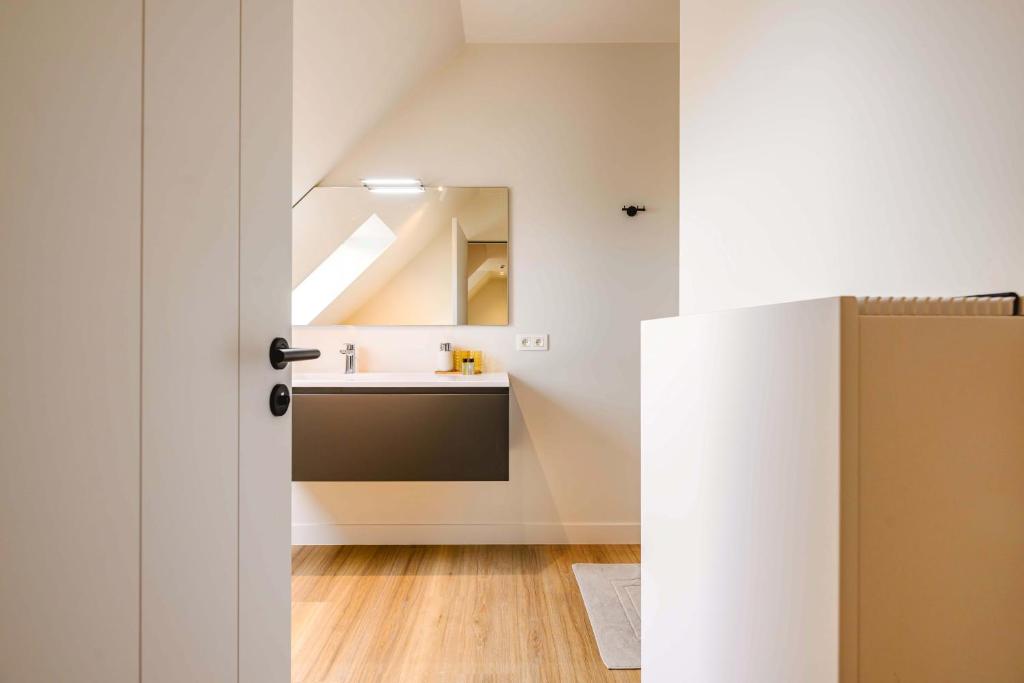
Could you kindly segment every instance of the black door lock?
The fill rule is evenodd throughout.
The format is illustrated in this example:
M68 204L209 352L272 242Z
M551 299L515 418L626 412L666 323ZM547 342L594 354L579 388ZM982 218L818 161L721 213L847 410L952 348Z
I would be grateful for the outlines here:
M291 397L288 386L284 384L276 384L271 392L269 404L271 412L274 416L281 416L285 415L290 405Z

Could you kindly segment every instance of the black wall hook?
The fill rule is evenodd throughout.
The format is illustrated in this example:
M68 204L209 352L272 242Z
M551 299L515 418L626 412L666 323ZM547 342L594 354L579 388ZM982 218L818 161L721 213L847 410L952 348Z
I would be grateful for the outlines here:
M622 211L626 212L629 217L634 217L638 212L642 211L646 211L645 206L628 205L630 206L623 206Z

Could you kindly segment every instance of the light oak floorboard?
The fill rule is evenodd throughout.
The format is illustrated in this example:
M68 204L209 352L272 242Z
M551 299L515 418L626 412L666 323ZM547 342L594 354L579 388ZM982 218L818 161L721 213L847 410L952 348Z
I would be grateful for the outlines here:
M571 567L573 563L639 563L640 546L612 545L504 546L295 546L292 552L292 683L397 681L402 683L523 682L567 682L640 681L640 671L610 671L602 664Z

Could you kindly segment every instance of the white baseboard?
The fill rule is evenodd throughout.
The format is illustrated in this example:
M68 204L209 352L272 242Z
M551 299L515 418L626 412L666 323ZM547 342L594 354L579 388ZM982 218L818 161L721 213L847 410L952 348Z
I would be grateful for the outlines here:
M636 523L568 523L478 524L292 524L292 545L476 545L499 544L640 544L640 525Z

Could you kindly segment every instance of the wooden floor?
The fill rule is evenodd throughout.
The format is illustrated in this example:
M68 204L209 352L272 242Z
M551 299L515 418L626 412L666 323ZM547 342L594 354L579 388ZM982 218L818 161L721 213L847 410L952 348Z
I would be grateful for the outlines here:
M639 671L608 671L601 661L571 567L572 563L639 563L640 546L295 546L292 557L292 683L393 681L402 683L463 681L530 682L640 681Z

